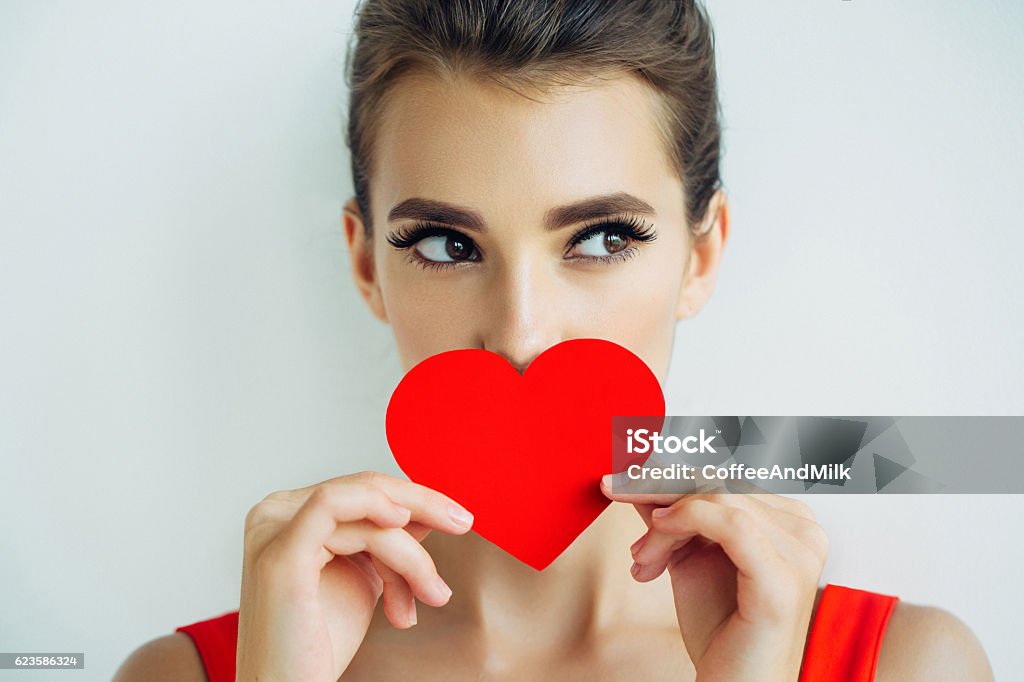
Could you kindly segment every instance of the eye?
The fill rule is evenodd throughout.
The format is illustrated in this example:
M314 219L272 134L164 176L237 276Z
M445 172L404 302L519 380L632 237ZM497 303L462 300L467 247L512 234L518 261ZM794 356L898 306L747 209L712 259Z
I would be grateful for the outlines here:
M615 254L627 248L630 242L629 237L621 233L610 230L601 230L576 243L570 252L571 256L603 257Z
M608 262L624 259L635 255L638 244L653 241L656 236L652 226L635 217L626 217L607 219L583 228L572 238L565 256L570 259L575 259Z
M454 262L474 259L475 247L473 242L455 233L443 235L435 235L423 238L416 242L414 249L418 255L427 260L435 262Z
M398 230L387 237L387 241L398 250L411 250L410 258L418 264L427 267L452 267L459 263L478 261L482 257L474 241L462 233L449 227L424 223Z

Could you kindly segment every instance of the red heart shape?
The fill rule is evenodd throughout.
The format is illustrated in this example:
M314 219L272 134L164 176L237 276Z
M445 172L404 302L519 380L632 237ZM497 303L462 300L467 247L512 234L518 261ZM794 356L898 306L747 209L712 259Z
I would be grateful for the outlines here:
M400 382L387 406L386 435L398 465L411 480L448 495L475 514L474 531L519 559L541 571L569 546L610 503L599 491L600 477L612 468L612 417L630 415L664 416L665 405L660 383L642 359L615 343L596 339L577 339L559 343L539 355L522 375L501 356L486 350L455 350L434 355L413 367Z

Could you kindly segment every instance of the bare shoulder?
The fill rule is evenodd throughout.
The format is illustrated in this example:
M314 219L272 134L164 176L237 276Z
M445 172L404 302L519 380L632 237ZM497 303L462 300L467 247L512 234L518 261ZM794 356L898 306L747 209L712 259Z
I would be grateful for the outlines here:
M986 655L978 639L966 624L954 615L939 608L909 604L897 602L882 642L876 676L877 682L915 682L919 681L940 682L991 682L993 675Z
M128 656L114 675L113 682L208 682L204 667L195 646L189 637L180 631L151 640L139 647Z

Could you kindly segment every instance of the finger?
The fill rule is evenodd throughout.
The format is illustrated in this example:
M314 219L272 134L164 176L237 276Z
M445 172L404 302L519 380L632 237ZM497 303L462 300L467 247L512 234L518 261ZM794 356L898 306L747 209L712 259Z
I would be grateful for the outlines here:
M405 579L381 560L373 557L373 564L383 583L383 607L385 615L394 626L400 629L406 629L416 624L417 616L414 596L411 588Z
M707 546L716 544L700 535L694 535L688 538L675 538L665 553L648 563L638 563L635 558L630 572L638 582L647 582L658 577L669 567L682 564L693 554ZM645 536L644 541L646 542L649 536ZM641 548L644 543L640 543Z
M827 541L810 508L802 502L771 493L741 493L730 490L721 485L701 486L701 492L689 496L694 497L699 496L714 502L728 505L745 507L756 513L764 516L783 531L802 541L812 549L818 550ZM651 526L650 510L657 505L634 505L649 527ZM757 486L751 486L746 489L752 490Z
M726 492L721 495L711 495L710 499L738 506L744 506L763 517L782 532L769 534L780 555L787 556L804 553L804 549L809 549L816 554L821 554L827 551L827 537L815 518L809 506L800 501L772 493L734 493ZM724 488L719 488L716 492L722 492Z
M698 487L694 493L680 494L650 495L645 498L655 500L651 502L642 502L637 499L645 499L644 495L631 495L631 502L649 529L651 525L651 515L654 509L665 506L669 506L688 495L705 494L716 492L729 493L722 485L703 485ZM635 555L637 547L636 542L631 549ZM661 499L668 502L662 504ZM641 538L646 539L647 533Z
M406 629L417 623L417 613L415 599L411 589L405 579L381 561L373 559L373 565L384 583L383 598L383 606L385 615L394 626L401 629ZM431 532L430 528L416 522L411 522L403 529L420 543Z
M810 522L805 518L788 513L783 506L768 499L776 496L768 495L732 494L727 493L705 493L687 496L686 500L690 501L699 499L718 505L748 511L758 523L758 527L765 532L777 551L782 557L804 549L796 545L796 541L804 536ZM652 528L647 535L647 540L643 544L643 552L638 548L634 555L634 560L641 564L650 564L654 566L669 562L671 554L684 545L691 536L680 536Z
M383 492L398 505L409 509L412 513L411 519L423 525L449 533L460 534L467 532L472 526L474 516L461 505L442 493L417 483L370 471L366 476L368 485L372 485Z
M654 579L665 569L674 551L682 547L693 538L698 536L720 544L741 575L756 580L763 580L778 568L781 559L766 532L764 519L744 506L715 503L704 497L692 496L673 506L656 510L652 515L652 533L638 553L636 561L639 568L633 572L637 580L644 581Z
M640 564L648 564L667 563L671 554L688 543L696 534L678 535L653 528L653 510L667 508L660 505L646 504L644 505L634 505L648 526L648 531L631 548L631 552L635 561ZM737 506L745 504L738 499L720 497L709 493L701 493L682 497L678 499L704 499L721 504Z
M649 529L652 527L652 520L651 516L654 509L660 508L664 506L672 506L650 503L633 503L634 507ZM653 535L659 535L657 531L649 530L631 546L631 552L635 557L641 546ZM714 491L722 492L726 492L724 487L716 486ZM675 501L682 499L687 495L679 495ZM667 541L662 543L667 546L673 543ZM707 492L703 492L699 494L710 494Z
M728 489L719 483L712 489L700 492L724 492L745 494L761 500L770 505L800 516L813 519L813 513L808 505L796 499L770 492L751 481L743 480L729 481Z
M731 494L750 494L763 498L766 503L805 518L814 519L814 515L809 506L801 501L780 495L771 493L749 481L731 481L727 489L720 481L702 478L694 481L647 480L639 482L629 478L621 473L604 475L601 482L601 492L611 500L636 504L650 504L662 506L669 506L688 494L716 493ZM685 486L688 490L679 490Z
M333 486L321 485L313 490L308 498L295 514L293 518L276 539L276 543L284 553L299 561L316 561L319 569L330 559L324 551L326 541L339 525L367 520L389 528L400 528L410 521L411 511L397 505L381 491L363 486ZM393 518L387 518L384 510L388 510Z
M686 494L681 492L651 492L649 488L650 482L645 482L644 491L637 491L637 486L631 485L628 479L621 479L614 475L607 475L602 478L600 486L602 493L609 499L615 501L636 504L647 504L667 506L672 504Z
M297 561L303 562L314 561L319 569L332 557L327 556L324 548L326 540L339 525L366 520L385 527L400 528L410 521L411 511L396 504L381 491L368 488L351 487L347 490L337 487L320 486L314 489L308 498L277 537L274 544L281 552Z
M408 533L402 529L380 528L366 521L361 521L337 527L323 545L332 554L348 555L363 551L369 552L376 561L391 569L405 580L415 597L432 606L443 606L451 596L451 590L438 574L432 559L427 551Z
M811 572L820 570L827 554L828 542L823 529L818 525L808 507L801 502L770 493L733 493L719 484L712 486L702 486L703 492L690 498L701 498L718 504L746 509L756 515L759 520L768 522L762 526L777 555L788 558L792 563L804 566ZM634 505L650 529L630 547L634 562L631 572L639 581L655 579L670 563L681 563L690 552L705 544L693 541L693 536L680 536L651 529L652 505Z
M405 629L417 623L417 614L414 596L411 589L403 578L384 563L371 557L377 573L384 583L383 600L384 612L389 621L397 628ZM411 522L403 529L420 543L431 532L430 528L416 522Z
M411 522L405 526L404 530L414 537L417 541L421 542L428 536L432 529L422 524L415 522Z
M686 538L671 538L662 533L651 529L653 510L667 505L648 503L633 503L634 508L648 527L648 531L641 536L630 548L631 553L635 561L640 550L652 536L658 537L654 551L674 552L686 543L678 541ZM651 549L644 556L644 561L653 561ZM686 495L677 495L675 502L682 498Z
M364 487L350 487L345 489L335 488L321 489L317 491L318 503L328 507L337 523L366 519L384 527L402 527L410 521L411 511L395 503L383 492L374 488ZM247 524L252 525L261 524L268 521L282 521L286 522L295 517L303 505L296 502L297 498L281 493L272 493L252 509ZM304 501L308 503L312 495Z
M683 534L660 531L651 528L630 548L634 562L631 568L631 573L639 582L646 582L659 576L667 567L672 560L681 561L680 552L692 542L700 537L696 532Z
M291 522L281 534L281 541L292 554L322 561L326 559L320 549L324 540L338 524L367 518L384 527L401 527L414 520L419 524L455 534L465 533L471 527L465 524L466 511L443 495L423 486L384 475L369 472L363 475L333 479L314 488ZM396 497L406 502L409 506L395 501ZM473 518L469 514L469 525Z
M346 557L339 557L338 560L347 560L358 568L366 577L374 593L375 597L379 597L383 589L383 582L380 577L374 566L372 556L365 552L360 552Z
M472 527L473 517L470 512L449 497L422 485L374 471L365 471L338 477L307 487L272 493L267 499L284 500L303 507L321 489L329 489L331 495L351 495L353 490L367 488L374 489L388 496L395 504L410 509L411 519L436 529L455 534L465 533Z

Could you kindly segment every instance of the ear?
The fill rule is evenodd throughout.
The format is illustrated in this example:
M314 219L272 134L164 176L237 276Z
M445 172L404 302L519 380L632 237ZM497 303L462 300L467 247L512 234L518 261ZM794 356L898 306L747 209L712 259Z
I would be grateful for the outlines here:
M720 190L713 195L700 230L700 236L689 240L691 251L688 258L677 310L677 319L682 320L695 316L704 306L712 294L717 278L719 264L729 231L728 205L724 193Z
M357 201L353 198L344 205L343 220L345 235L349 250L353 278L357 288L369 307L374 316L384 322L388 322L373 257L373 242L369 237Z

